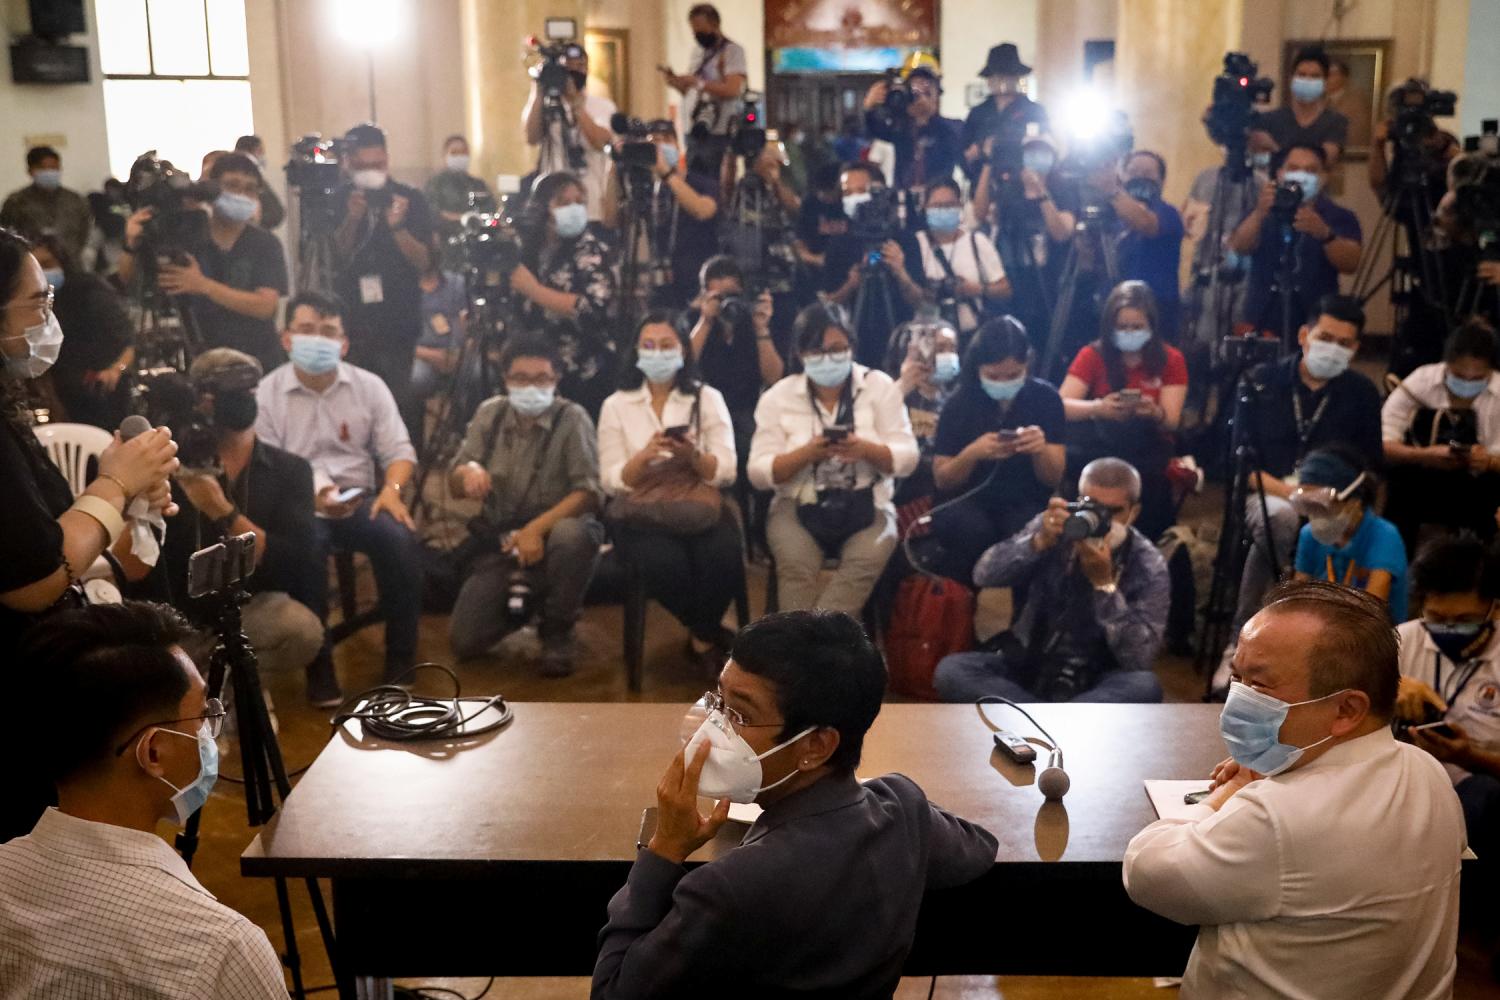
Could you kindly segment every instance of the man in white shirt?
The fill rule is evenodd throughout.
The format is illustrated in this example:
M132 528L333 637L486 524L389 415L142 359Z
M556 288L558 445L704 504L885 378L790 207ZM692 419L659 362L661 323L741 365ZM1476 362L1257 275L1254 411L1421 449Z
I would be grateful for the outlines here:
M1233 757L1216 767L1213 792L1186 817L1159 820L1132 839L1124 859L1124 886L1135 903L1178 922L1202 925L1183 982L1182 997L1429 1000L1451 996L1456 963L1460 856L1465 846L1463 816L1446 776L1430 755L1394 740L1389 727L1398 691L1397 640L1382 602L1361 592L1316 581L1282 585L1241 631L1220 728Z
M573 172L583 183L589 220L595 222L602 220L603 195L609 171L609 159L605 149L613 140L610 122L617 109L615 104L607 98L587 93L588 57L582 46L574 46L576 52L563 61L570 78L558 101L556 112L550 112L535 80L522 114L523 124L527 145L543 147L536 168L537 177L559 171Z
M23 641L15 673L23 702L64 712L66 736L45 710L30 726L39 755L20 766L43 766L56 786L59 805L44 812L30 834L0 846L0 998L150 997L165 1000L287 1000L279 959L261 928L214 899L154 829L164 817L180 825L206 800L217 773L216 737L225 714L217 699L207 699L204 681L180 645L192 632L183 618L166 606L131 602L58 612L33 628Z
M729 132L748 79L748 63L744 47L723 35L720 12L712 4L700 3L689 9L689 25L700 50L690 73L679 75L662 66L666 83L685 97L687 109L686 123L690 159L712 164L716 170L720 158L727 149Z

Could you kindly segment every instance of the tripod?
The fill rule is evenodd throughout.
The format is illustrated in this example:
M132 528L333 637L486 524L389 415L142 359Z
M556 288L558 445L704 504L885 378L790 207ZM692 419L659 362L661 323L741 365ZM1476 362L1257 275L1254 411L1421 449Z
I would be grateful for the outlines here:
M542 130L538 162L538 176L558 170L583 170L586 166L586 156L581 146L568 140L568 130L574 125L569 119L560 91L548 89L542 93Z
M174 297L159 288L156 254L145 249L137 258L143 263L135 275L131 290L130 307L135 323L136 367L141 370L162 367L185 373L202 346L191 313L181 308Z
M779 294L791 291L791 262L780 252L785 243L780 205L762 177L752 172L747 172L737 182L731 197L728 215L729 224L723 242L723 250L740 260L751 264L746 276L750 284ZM782 236L767 240L767 229L781 230ZM770 261L774 256L781 266L773 277Z
M1289 353L1297 347L1297 338L1301 319L1296 310L1295 281L1298 270L1297 252L1300 235L1293 229L1291 216L1279 216L1274 210L1268 220L1277 227L1276 235L1279 245L1277 260L1266 300L1262 305L1253 325L1253 330L1274 329L1283 353ZM1274 317L1275 327L1268 325Z
M879 351L872 351L865 357L869 366L878 368L883 360L885 341L898 322L894 295L885 264L877 251L870 251L864 255L860 270L861 280L855 296L852 321L858 344L871 343L870 338L864 336L867 319L876 324L873 328L881 330L881 338L878 343Z
M1241 217L1248 211L1252 176L1242 163L1236 168L1227 160L1217 175L1210 204L1209 225L1199 245L1203 248L1189 291L1182 339L1185 346L1191 343L1195 346L1193 353L1201 365L1206 355L1209 370L1222 360L1218 348L1231 333L1236 311L1244 290L1243 271L1228 269L1224 251L1226 232L1233 220ZM1200 411L1207 411L1209 391L1208 379L1194 379L1198 390ZM1227 398L1234 390L1231 382L1219 398Z
M220 698L226 678L231 686L244 783L248 824L252 827L264 826L277 811L271 795L284 802L291 788L261 687L255 654L242 628L241 607L251 597L242 586L254 569L255 534L246 532L194 553L189 564L189 597L205 600L213 609L217 643L210 657L206 696ZM278 875L274 880L285 945L282 961L291 974L294 998L304 998L301 965L286 880ZM336 971L337 955L333 931L317 880L308 877L306 884L325 948ZM190 867L198 844L202 810L192 815L176 842L184 862Z
M1052 314L1048 337L1040 368L1041 377L1050 378L1063 346L1077 303L1079 275L1096 269L1101 265L1105 288L1113 288L1118 279L1117 239L1107 231L1108 214L1098 205L1086 205L1076 225L1074 236L1065 259L1059 282L1057 298Z

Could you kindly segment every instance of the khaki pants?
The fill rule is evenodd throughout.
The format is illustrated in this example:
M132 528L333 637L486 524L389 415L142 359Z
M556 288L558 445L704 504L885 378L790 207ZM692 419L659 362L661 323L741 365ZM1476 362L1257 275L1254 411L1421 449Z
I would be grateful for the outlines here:
M768 543L776 562L779 604L781 610L821 609L842 611L858 617L897 543L898 538L894 508L889 505L877 506L872 524L849 537L842 546L838 565L825 585L820 586L820 576L825 560L824 551L798 521L795 499L778 496L771 505L767 526Z

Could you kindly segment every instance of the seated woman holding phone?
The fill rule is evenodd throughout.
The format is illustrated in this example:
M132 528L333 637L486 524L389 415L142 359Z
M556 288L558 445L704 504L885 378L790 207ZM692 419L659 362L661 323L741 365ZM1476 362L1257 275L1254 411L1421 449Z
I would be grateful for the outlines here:
M818 303L803 310L796 320L793 339L799 371L783 378L763 394L756 410L748 473L754 487L776 491L768 516L767 537L776 565L780 610L817 608L859 614L897 542L892 479L908 476L917 466L918 450L900 388L888 374L854 363L855 336L843 308ZM824 562L832 557L840 563L825 586L819 584Z
M1032 351L1024 326L1009 314L981 325L964 355L956 394L944 406L937 429L933 469L939 503L952 502L950 506L934 511L932 524L939 551L922 556L924 568L969 584L975 563L988 547L1015 534L1045 508L1061 479L1065 465L1063 404L1053 386L1028 374Z
M1132 280L1120 283L1110 294L1102 311L1100 338L1079 350L1060 389L1069 423L1068 473L1071 482L1088 462L1100 457L1119 457L1135 466L1142 480L1141 512L1135 527L1154 540L1172 524L1174 513L1166 470L1174 452L1174 434L1179 425L1188 385L1188 371L1183 353L1161 340L1156 300L1146 283Z
M631 360L622 377L621 388L603 401L598 429L601 484L611 500L605 512L616 547L640 571L648 593L690 630L689 655L715 672L723 665L732 636L720 623L735 592L738 575L728 570L741 560L740 532L719 490L732 484L736 476L736 448L728 409L719 391L702 383L692 359L667 310L649 312L639 323Z

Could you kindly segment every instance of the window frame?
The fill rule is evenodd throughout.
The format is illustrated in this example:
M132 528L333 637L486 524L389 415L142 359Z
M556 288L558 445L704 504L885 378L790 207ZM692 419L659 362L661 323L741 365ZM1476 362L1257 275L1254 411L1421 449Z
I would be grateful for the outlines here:
M235 81L250 82L249 73L239 74L222 74L214 72L214 60L213 35L208 0L200 0L203 13L205 52L208 72L203 74L160 74L155 71L154 39L151 29L152 7L150 0L140 0L145 20L145 32L147 63L150 68L149 73L102 73L103 80L142 81L152 80L193 82L202 81ZM246 23L248 36L248 23L245 1L240 0L240 12ZM246 65L248 70L249 57L247 37ZM102 61L102 48L106 44L102 36L100 40Z

